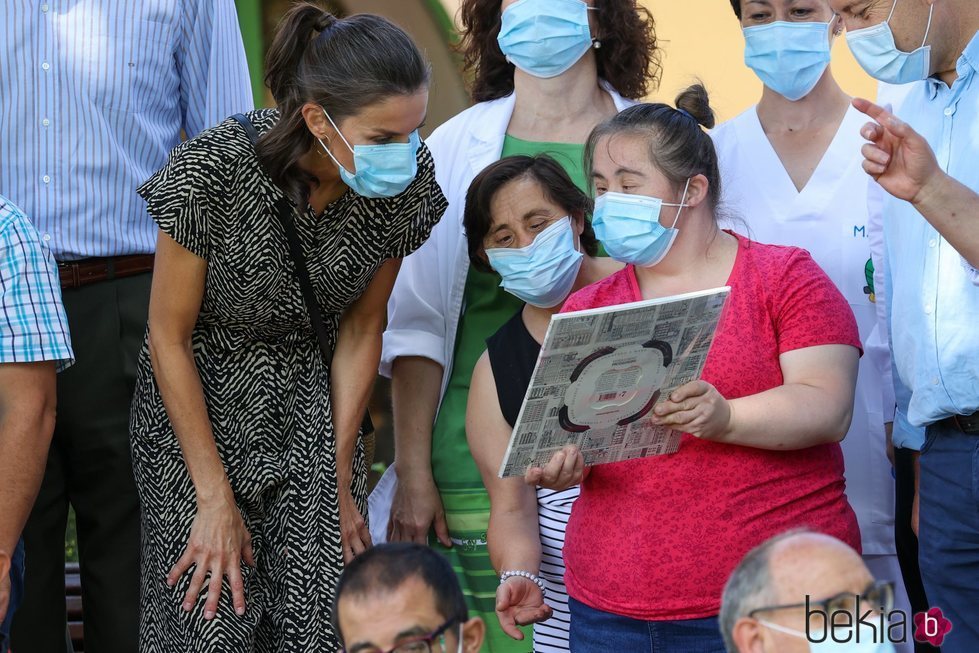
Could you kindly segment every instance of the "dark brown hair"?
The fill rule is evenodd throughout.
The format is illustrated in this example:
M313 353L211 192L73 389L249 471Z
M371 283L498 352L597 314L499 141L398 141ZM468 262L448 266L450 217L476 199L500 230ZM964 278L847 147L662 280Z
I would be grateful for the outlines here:
M730 0L733 9L735 14L740 21L742 17L741 5L740 7L741 0Z
M267 55L265 80L278 106L279 120L260 140L256 149L259 159L274 181L301 207L308 201L309 186L317 180L298 166L299 159L310 150L314 142L301 113L302 106L309 101L324 106L337 124L372 104L394 95L411 95L427 86L430 76L430 67L413 41L403 30L379 15L361 14L339 19L309 1L293 5L282 20Z
M431 591L440 619L453 619L458 624L468 621L468 608L456 575L446 558L428 546L412 543L385 543L372 547L355 557L342 571L334 593L332 620L333 626L343 640L339 613L341 601L344 596L361 598L386 595L397 590L410 579L417 578Z
M616 134L628 134L647 139L649 156L655 167L667 177L675 188L682 188L687 180L701 173L709 180L708 200L712 209L716 210L720 203L721 185L717 154L712 139L703 128L711 129L716 122L705 87L698 83L681 92L676 99L676 108L661 103L633 105L594 128L585 145L585 166L590 177L593 167L594 151L600 141Z
M605 80L618 92L627 98L639 99L658 86L661 73L660 58L653 15L644 7L638 6L636 0L595 0L598 27L594 35L602 44L595 51L599 77ZM465 71L472 76L471 94L474 101L479 102L497 99L509 95L514 89L513 76L514 66L506 60L496 40L501 28L501 0L463 0L460 11L463 28L459 48L463 55Z
M584 224L580 240L584 253L594 257L598 250L598 243L588 218L592 212L593 204L591 199L575 185L563 167L548 155L540 154L533 156L521 155L509 156L489 165L474 178L467 192L463 219L470 261L475 268L484 272L493 271L483 257L483 242L492 225L491 204L498 191L509 182L523 178L533 179L539 185L545 197L565 211L575 220L582 220Z

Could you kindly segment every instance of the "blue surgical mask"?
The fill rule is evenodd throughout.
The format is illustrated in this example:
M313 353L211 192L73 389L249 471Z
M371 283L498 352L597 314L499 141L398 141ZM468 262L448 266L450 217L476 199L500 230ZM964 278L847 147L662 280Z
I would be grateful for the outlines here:
M507 60L526 73L541 78L550 78L562 74L573 66L592 46L592 39L588 22L588 6L580 0L519 0L503 10L501 29L498 36L498 43Z
M342 180L353 190L360 195L369 198L392 197L401 193L410 185L417 173L417 154L420 144L420 139L416 130L411 133L407 143L392 143L377 145L350 145L324 108L324 113L342 141L354 156L354 173L347 171L332 154L322 139L318 139L325 152L337 166Z
M679 232L676 225L685 202L690 180L688 179L680 204L667 203L658 198L646 196L607 192L596 198L592 223L596 236L603 244L609 256L618 261L642 267L652 267L663 260L671 248ZM672 227L668 228L662 226L659 219L662 206L678 207L677 214Z
M570 216L555 221L539 233L531 244L523 248L493 248L485 250L489 263L502 277L501 287L526 303L542 308L551 308L563 302L570 293L575 282L583 259L583 254L577 250Z
M847 42L855 58L869 75L885 83L898 84L911 83L925 79L930 75L931 61L931 46L925 46L930 30L935 5L931 4L928 21L921 47L909 53L899 50L896 45L894 35L889 25L898 3L896 0L886 21L868 28L847 32Z
M794 102L808 95L818 83L831 59L829 37L831 23L807 22L786 22L780 21L758 26L748 27L743 30L746 44L745 51L745 64L751 68L766 86L787 99Z
M851 641L841 643L834 640L832 634L828 634L825 640L821 642L811 642L805 633L763 620L759 620L759 623L773 630L804 639L806 639L811 653L895 653L894 645L889 641L885 635L877 631L871 624L858 624L859 642L856 633L849 633ZM837 639L844 638L838 627L835 632ZM875 642L875 636L880 639L888 640L881 642Z

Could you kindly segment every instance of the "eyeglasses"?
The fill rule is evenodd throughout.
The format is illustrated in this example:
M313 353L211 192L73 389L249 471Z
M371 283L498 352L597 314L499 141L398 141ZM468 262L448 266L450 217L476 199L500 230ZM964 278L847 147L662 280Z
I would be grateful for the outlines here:
M807 608L809 615L818 615L831 620L834 614L843 612L852 614L867 610L887 614L893 610L894 604L894 583L886 581L874 581L861 594L855 594L851 592L842 592L825 599L817 601L810 600L806 602L762 607L751 610L748 614L748 618L756 618L757 613L787 609Z
M436 629L426 635L419 636L403 641L392 649L385 651L377 647L358 647L356 653L433 653L432 645L435 640L439 640L441 651L445 650L444 634L453 625L462 621L460 617L456 616L449 619ZM340 653L348 653L347 649L340 649Z

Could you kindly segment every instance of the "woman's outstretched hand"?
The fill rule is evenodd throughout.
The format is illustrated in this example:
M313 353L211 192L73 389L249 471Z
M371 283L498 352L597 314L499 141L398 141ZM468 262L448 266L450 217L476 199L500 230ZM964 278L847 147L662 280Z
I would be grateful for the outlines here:
M207 597L204 607L204 618L210 620L216 616L223 578L227 577L231 590L233 606L237 615L244 615L246 606L243 580L240 564L243 559L249 566L255 566L250 536L229 487L220 497L212 500L198 500L198 508L192 526L187 548L168 574L166 582L172 588L184 573L194 567L194 571L182 605L183 609L188 612L193 609L201 591L207 582Z
M526 578L513 576L499 586L496 595L496 612L502 629L507 635L516 640L523 640L524 636L518 627L544 621L550 618L553 610L544 602L543 594L537 584Z

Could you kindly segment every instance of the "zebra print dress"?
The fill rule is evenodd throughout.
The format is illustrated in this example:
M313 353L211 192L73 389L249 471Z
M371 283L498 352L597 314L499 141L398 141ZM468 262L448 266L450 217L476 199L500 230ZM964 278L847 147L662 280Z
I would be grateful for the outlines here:
M216 619L203 620L204 591L189 614L179 608L192 576L187 572L173 588L166 587L165 576L184 551L196 510L194 488L154 378L146 343L141 352L131 416L131 443L135 475L142 505L141 652L186 651L204 653L337 651L340 644L331 624L332 594L342 566L334 434L332 425L329 372L318 349L275 207L282 193L261 168L243 128L231 118L174 149L168 164L138 190L163 232L208 263L203 299L193 337L193 350L217 447L253 545L257 568L242 565L247 605L245 616L235 615L225 579ZM407 190L394 198L368 199L348 191L317 217L309 210L296 218L296 225L328 330L335 345L340 316L364 291L384 260L404 257L423 243L446 207L428 149L419 148L417 176ZM366 468L362 443L357 444L352 492L366 518ZM279 118L273 109L248 114L261 134Z

